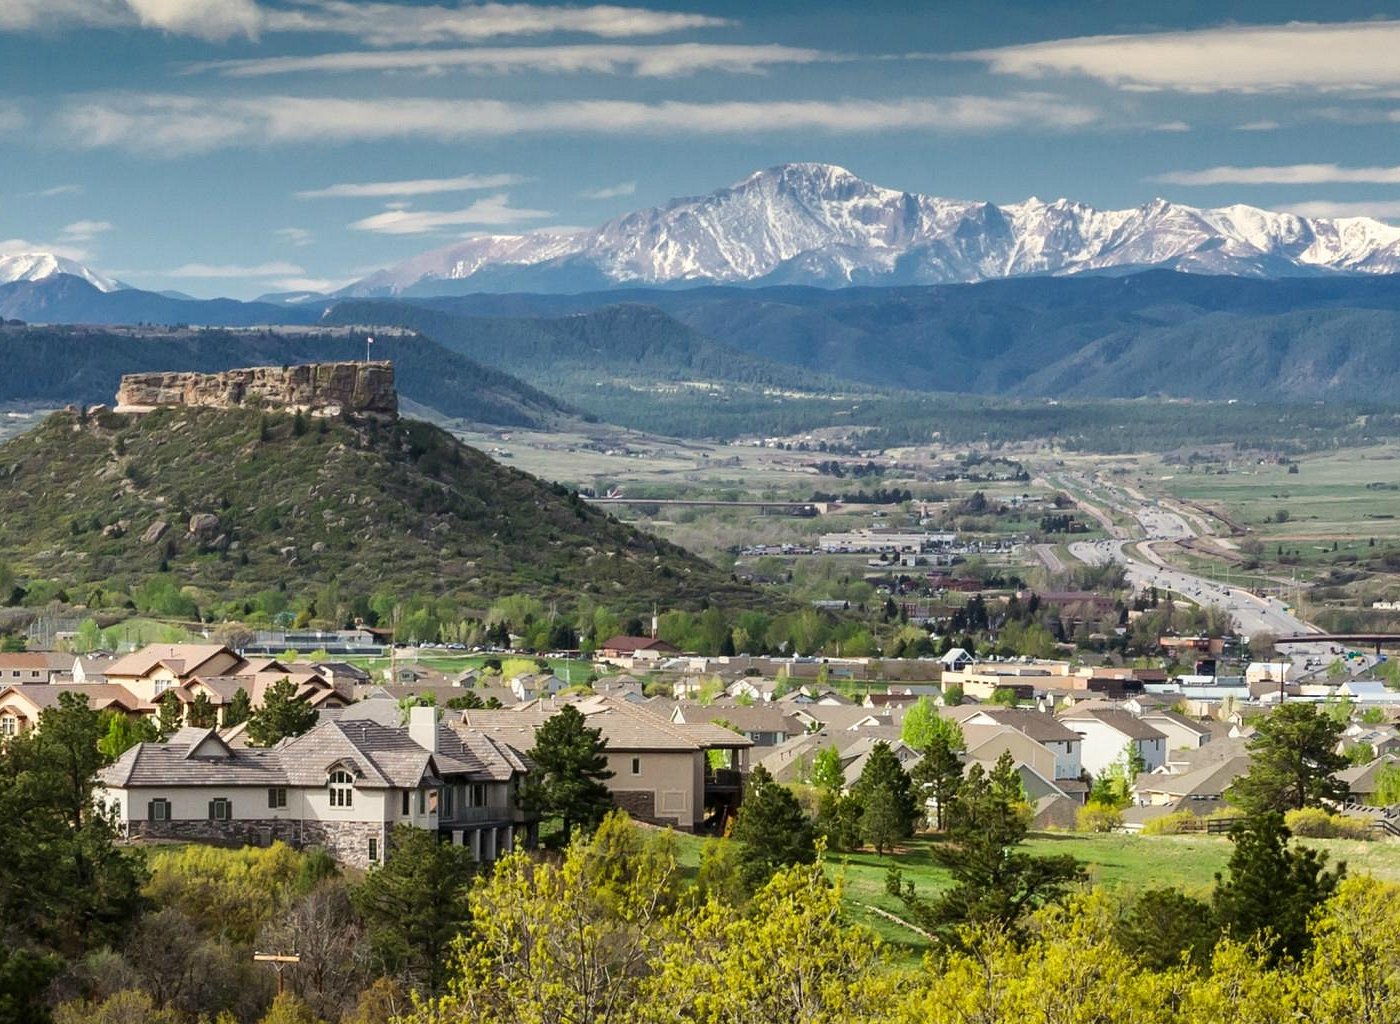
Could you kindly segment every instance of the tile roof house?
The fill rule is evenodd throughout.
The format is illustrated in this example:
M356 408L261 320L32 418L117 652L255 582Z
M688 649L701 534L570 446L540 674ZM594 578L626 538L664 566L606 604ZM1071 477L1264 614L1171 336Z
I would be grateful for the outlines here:
M524 751L533 747L535 731L566 704L571 704L582 713L589 728L598 728L606 744L608 763L614 776L606 782L616 804L638 819L691 832L718 825L738 808L751 740L713 723L675 723L652 712L647 706L620 697L591 695L571 699L559 698L538 700L506 710L463 710L460 728L475 731ZM730 766L724 769L710 768L709 753L722 751Z
M223 645L211 644L152 644L106 665L104 674L109 682L125 686L140 699L149 702L159 693L183 683L196 675L225 676L240 673L247 664L239 655Z
M506 743L460 732L436 720L434 708L413 708L407 728L394 728L369 719L321 722L306 733L264 750L230 745L215 730L183 728L163 743L139 743L99 773L99 796L114 813L120 832L129 840L266 844L277 839L299 847L321 846L343 863L363 867L384 860L394 826L409 825L435 830L447 841L470 846L476 859L488 862L520 841L534 842L534 824L515 807L517 780L529 770L528 762Z
M154 710L154 706L139 699L124 687L116 684L22 684L0 688L0 739L27 731L36 726L43 711L58 705L60 695L67 693L78 693L88 698L89 706L98 710L116 709L131 715L148 714Z

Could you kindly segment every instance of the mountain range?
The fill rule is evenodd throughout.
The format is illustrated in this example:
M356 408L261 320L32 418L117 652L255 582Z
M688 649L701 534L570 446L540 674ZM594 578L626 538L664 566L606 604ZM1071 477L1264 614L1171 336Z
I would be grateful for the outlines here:
M1151 268L1260 278L1400 273L1400 228L1369 218L1315 219L1239 205L1206 210L1158 199L1127 210L1102 210L1068 199L1001 204L944 198L880 187L834 165L792 162L757 172L725 189L625 214L594 229L475 236L377 272L335 293L333 297L414 297L484 292L573 293L627 287L672 287L720 284L753 286L798 285L832 287L950 284L1039 275L1120 274ZM124 284L52 253L29 253L0 258L0 286L71 274L103 292L118 292ZM296 293L265 297L270 308L321 304L326 296Z
M1386 274L1400 271L1400 228L1367 218L1313 219L1240 205L1204 210L1157 199L1129 210L1102 210L1062 198L1048 204L1035 198L1009 205L934 197L876 186L837 166L799 162L769 168L713 193L623 215L593 230L480 236L414 258L374 274L340 291L337 296L414 296L486 291L579 292L617 287L713 284L849 286L963 283L1019 276L1118 272L1158 266L1197 273L1263 277L1342 273Z

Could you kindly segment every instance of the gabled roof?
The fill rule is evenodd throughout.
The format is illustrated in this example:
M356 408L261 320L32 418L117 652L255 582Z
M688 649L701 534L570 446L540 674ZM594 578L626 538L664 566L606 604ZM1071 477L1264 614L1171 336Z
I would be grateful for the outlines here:
M1069 723L1093 720L1108 726L1123 735L1134 740L1165 740L1165 734L1128 712L1121 710L1092 709L1082 711L1078 708L1072 708L1059 717L1064 722Z
M598 651L615 651L621 654L635 653L641 651L655 651L659 653L679 653L679 649L665 641L647 637L636 637L617 635L598 645Z
M533 732L566 704L574 705L585 717L588 727L600 729L609 750L676 751L697 751L709 748L736 748L753 746L749 739L730 730L707 723L673 723L654 714L643 705L612 696L593 695L572 700L542 699L529 702L508 710L467 710L462 712L461 725L504 739L523 749L533 746Z
M99 771L98 782L113 788L146 787L233 786L279 786L289 784L277 749L230 748L211 730L181 729L165 743L140 743L127 750L117 761Z
M163 663L179 674L195 674L218 655L228 655L241 665L242 658L225 646L216 644L153 644L145 647L113 662L105 668L104 673L109 677L144 677Z
M90 707L99 710L116 707L129 711L149 710L154 706L139 699L124 686L112 683L56 684L18 684L0 688L0 698L13 692L40 710L58 706L61 694L81 694L87 697Z
M997 724L1013 728L1039 743L1056 742L1078 742L1082 740L1081 736L1048 713L1023 709L1002 708L988 705L976 707L976 713L961 718L965 723L979 714Z
M1250 757L1240 755L1230 757L1187 773L1172 775L1153 773L1143 773L1138 776L1134 788L1140 793L1160 793L1171 797L1201 799L1219 799L1234 780L1249 771Z
M1206 726L1179 713L1171 710L1155 710L1142 713L1140 720L1150 724L1158 720L1171 723L1178 727L1194 733L1199 736L1212 736L1212 730Z

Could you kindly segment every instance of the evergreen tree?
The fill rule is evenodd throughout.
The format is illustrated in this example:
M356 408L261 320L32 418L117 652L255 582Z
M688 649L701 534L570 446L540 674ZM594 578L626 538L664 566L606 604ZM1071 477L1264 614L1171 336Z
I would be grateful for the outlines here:
M946 828L948 806L955 799L963 778L964 766L956 751L950 746L946 736L935 734L923 752L923 756L913 769L911 775L916 792L935 802L935 822L937 830L941 832Z
M598 824L613 806L611 795L604 782L615 774L607 767L606 743L599 728L588 728L584 715L573 705L566 705L538 729L529 756L536 767L527 777L521 791L521 805L528 810L546 817L561 818L563 843L568 842L576 825L591 829Z
M205 692L199 691L191 702L187 712L187 721L190 726L204 729L213 728L217 725L217 711Z
M1185 955L1187 962L1199 968L1208 966L1211 953L1219 936L1210 905L1172 888L1157 888L1144 891L1134 899L1117 922L1115 937L1124 950L1150 970L1166 971L1178 966Z
M247 721L251 715L251 700L246 690L240 687L235 692L224 712L223 719L223 726L227 728L235 726Z
M1072 856L1031 856L1020 849L1030 827L1024 803L1014 798L1006 781L997 783L976 764L969 771L948 814L949 840L933 848L933 859L950 873L953 886L930 901L918 895L912 883L903 884L897 870L890 877L888 886L902 898L915 920L924 928L941 934L945 940L957 943L962 924L989 924L1008 931L1016 931L1025 913L1062 897L1070 885L1085 877L1082 868Z
M816 856L814 827L790 790L774 781L767 769L760 765L750 772L739 814L730 837L744 850L743 878L751 890L757 890L779 869L788 865L813 862Z
M911 836L921 810L909 776L888 744L881 740L873 745L860 776L850 792L861 808L862 834L881 854L894 840Z
M383 973L390 976L404 969L432 994L440 989L444 976L444 962L452 941L465 930L470 917L469 890L475 869L468 847L440 842L434 832L402 824L392 832L386 862L372 869L361 884L351 890L351 900L367 923L371 944Z
M303 699L297 696L297 685L285 677L267 688L263 698L263 705L250 715L246 732L250 743L257 746L269 747L288 737L298 736L308 731L317 721L317 711Z
M159 710L157 718L157 729L160 740L165 740L181 728L184 724L184 706L172 692L168 691L159 702Z
M1306 847L1289 846L1290 833L1278 812L1265 812L1245 820L1230 834L1235 847L1228 866L1229 879L1218 876L1212 904L1219 927L1237 940L1257 939L1273 960L1299 959L1311 943L1309 923L1315 911L1333 895L1346 871L1343 863L1330 872L1326 870L1327 853Z
M832 849L849 850L858 847L862 841L862 808L854 797L831 790L823 790L819 796L815 824L816 830L825 837L828 847Z
M1249 772L1236 780L1227 792L1228 799L1250 815L1287 811L1344 799L1347 793L1347 785L1335 778L1334 773L1347 766L1346 757L1336 752L1343 726L1309 704L1293 702L1283 704L1256 722L1256 734L1247 742L1251 757Z

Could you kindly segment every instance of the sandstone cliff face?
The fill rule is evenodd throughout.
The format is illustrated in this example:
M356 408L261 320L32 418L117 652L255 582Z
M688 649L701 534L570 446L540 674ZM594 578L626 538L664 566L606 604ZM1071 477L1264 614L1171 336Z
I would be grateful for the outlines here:
M209 374L186 372L124 374L117 395L117 412L139 412L165 406L266 408L326 415L346 414L394 419L399 411L391 362L336 362L277 367L254 367Z

